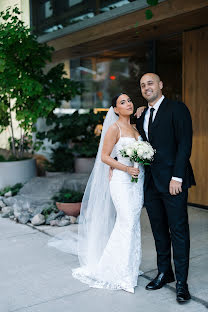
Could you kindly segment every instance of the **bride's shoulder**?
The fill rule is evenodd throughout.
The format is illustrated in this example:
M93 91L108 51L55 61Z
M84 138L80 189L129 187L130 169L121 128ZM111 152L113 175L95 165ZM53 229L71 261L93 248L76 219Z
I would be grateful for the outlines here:
M119 137L119 129L116 123L116 122L110 126L107 131L105 137L109 139L113 139L112 138L114 139L118 137Z
M119 128L117 122L113 123L109 128L108 131L114 133L114 134L119 132Z

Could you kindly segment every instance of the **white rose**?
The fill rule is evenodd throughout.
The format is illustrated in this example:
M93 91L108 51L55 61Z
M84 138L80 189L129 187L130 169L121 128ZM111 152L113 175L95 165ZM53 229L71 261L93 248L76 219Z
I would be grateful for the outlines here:
M129 148L127 148L126 152L129 157L131 157L133 155L134 151L130 146Z

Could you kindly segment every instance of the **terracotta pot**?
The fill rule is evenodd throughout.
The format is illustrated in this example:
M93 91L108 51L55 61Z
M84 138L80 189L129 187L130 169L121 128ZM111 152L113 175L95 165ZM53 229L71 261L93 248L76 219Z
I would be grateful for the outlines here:
M73 203L64 203L56 202L56 205L59 210L63 211L66 215L71 216L77 217L79 215L81 206L81 202Z

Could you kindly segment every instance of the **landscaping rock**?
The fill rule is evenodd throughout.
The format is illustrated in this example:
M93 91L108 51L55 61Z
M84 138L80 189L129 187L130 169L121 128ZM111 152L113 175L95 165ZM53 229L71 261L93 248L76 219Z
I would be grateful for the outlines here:
M28 223L31 218L31 217L30 213L26 212L24 212L20 214L17 219L19 223L25 224Z
M12 214L13 216L14 209L13 211L13 207L11 207L5 206L7 207L3 207L2 210L2 216L1 214L2 218L9 218Z
M2 208L6 206L6 205L0 198L0 208Z
M57 215L57 213L53 212L46 218L46 222L44 222L48 225L50 225L50 223L51 221L56 219Z
M34 216L31 221L32 224L38 226L36 225L41 225L45 223L45 216L41 214L38 214Z
M61 227L65 226L70 225L70 221L68 220L58 220L58 226Z
M70 220L69 220L71 224L75 224L77 220L77 218L73 216L70 216Z
M59 211L56 216L56 220L57 218L61 219L64 215L65 217L65 213L63 211Z
M51 220L50 223L51 226L58 226L58 220Z
M50 225L53 226L57 226L61 227L65 226L70 225L70 221L68 220L56 220L58 219L50 221Z
M10 191L9 191L3 195L6 197L11 197L12 196L12 192Z
M15 218L17 218L18 219L23 212L23 207L17 204L14 204L13 209L14 207L14 214Z

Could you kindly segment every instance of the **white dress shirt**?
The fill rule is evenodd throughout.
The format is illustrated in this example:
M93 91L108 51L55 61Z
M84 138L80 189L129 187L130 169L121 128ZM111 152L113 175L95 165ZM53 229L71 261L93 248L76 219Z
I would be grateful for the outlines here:
M152 106L151 107L148 103L148 108L145 114L144 122L143 126L147 139L148 137L148 127L150 114L150 110L153 106L154 109L152 122L153 121L154 121L156 115L161 103L162 103L163 99L164 99L164 95L162 95L160 99ZM182 178L176 177L172 177L172 179L176 181L181 182L183 181Z

